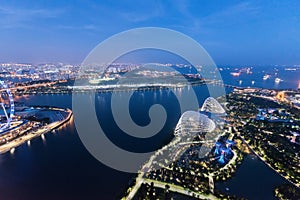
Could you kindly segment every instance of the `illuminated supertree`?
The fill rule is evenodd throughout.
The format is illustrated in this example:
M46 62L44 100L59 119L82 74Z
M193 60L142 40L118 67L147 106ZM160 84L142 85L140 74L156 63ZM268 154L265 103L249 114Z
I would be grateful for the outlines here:
M225 162L225 160L226 150L227 152L226 148L222 147L221 150L221 154L218 161L220 162L218 163L224 164Z
M215 145L215 149L214 153L215 155L219 155L220 153L220 148L222 144L220 142L216 142Z

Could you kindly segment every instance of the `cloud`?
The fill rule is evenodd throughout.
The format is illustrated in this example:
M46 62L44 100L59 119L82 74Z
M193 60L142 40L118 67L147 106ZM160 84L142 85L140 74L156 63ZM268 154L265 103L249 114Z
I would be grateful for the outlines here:
M120 12L120 16L127 21L132 22L142 22L153 19L154 18L163 17L165 13L164 8L161 2L159 1L153 1L153 3L149 5L148 3L147 6L138 6L139 8L143 8L141 9L130 9L130 11L124 11Z
M225 22L228 24L237 23L248 19L248 17L256 17L260 12L260 7L256 6L249 2L243 2L241 3L236 4L226 7L219 11L213 13L207 16L202 18L201 20L203 24L213 24L213 25L217 24L221 24Z
M1 28L28 28L32 27L30 24L36 20L54 18L56 18L65 12L61 9L44 9L24 8L15 8L7 6L0 6L0 24Z
M128 0L126 1L117 1L113 3L109 4L94 4L93 7L96 11L101 12L104 16L112 18L115 18L115 20L132 23L146 22L147 21L156 18L163 17L165 12L164 8L164 4L159 0L154 0L134 1Z
M209 34L216 31L218 28L222 28L226 27L227 28L231 26L235 26L249 22L249 19L253 19L259 16L261 8L257 6L250 2L244 2L230 5L222 6L221 9L216 9L213 7L209 7L209 9L205 11L206 15L203 15L201 9L202 9L200 5L199 10L193 12L193 4L188 1L176 1L176 9L181 15L181 19L178 19L178 24L170 26L172 27L179 28L193 35L201 33L202 34Z
M87 31L94 30L98 30L99 28L99 27L93 24L87 24L85 25L77 25L79 26L71 25L58 25L57 28L60 29L75 30L89 30Z

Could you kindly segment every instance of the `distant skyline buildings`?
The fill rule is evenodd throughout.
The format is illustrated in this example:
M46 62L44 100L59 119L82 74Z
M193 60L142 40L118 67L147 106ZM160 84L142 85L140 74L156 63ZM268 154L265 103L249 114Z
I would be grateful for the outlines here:
M58 1L40 2L31 0L15 2L3 0L0 6L0 62L39 63L61 62L75 64L80 64L92 49L101 42L114 34L134 28L151 26L169 28L183 33L193 38L203 46L218 65L287 65L300 64L300 42L299 38L300 32L300 2L296 0L286 1L220 1L216 2L206 1L138 1L71 1ZM144 54L144 58L132 58L132 63L136 63L140 60L150 60L154 57L152 53L148 57ZM165 62L164 59L173 60L162 56L161 58L156 58L156 62Z

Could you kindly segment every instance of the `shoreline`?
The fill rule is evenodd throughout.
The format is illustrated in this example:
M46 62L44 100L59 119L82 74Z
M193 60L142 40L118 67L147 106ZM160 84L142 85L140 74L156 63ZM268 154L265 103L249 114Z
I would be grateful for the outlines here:
M279 175L291 184L297 187L298 189L299 187L300 186L296 184L298 183L295 183L288 178L288 176L284 176L284 175L280 173L281 172L277 170L270 164L269 164L267 160L266 160L255 151L252 146L248 144L244 138L240 136L240 137L247 146L251 151L253 155L254 155L259 159L267 166L271 169L276 173Z
M196 86L209 85L219 86L228 88L245 89L245 88L237 86L231 85L226 84L217 80L213 80L207 79L209 80L204 80L185 83L171 84L157 83L149 85L140 84L114 85L104 85L70 86L65 86L61 88L56 88L54 89L50 87L47 91L34 90L16 91L15 95L24 95L47 94L70 94L91 93L102 93L117 92L140 91L148 91L159 90L163 89L172 90L180 88L192 87Z
M239 133L238 136L247 147L250 150L251 154L255 155L256 157L268 167L272 170L277 174L287 181L288 183L298 188L300 188L300 183L292 181L290 177L286 175L282 174L282 172L274 167L268 160L263 157L264 156L259 154L261 153L257 150L255 150L255 146L252 145L248 143L244 137L244 136ZM251 96L262 99L267 100L273 102L274 102L274 99L270 99L269 97L265 96L252 94ZM299 107L298 107L294 105L291 107L299 110ZM277 103L276 101L275 103ZM284 103L286 103L285 101Z
M255 151L252 146L247 143L244 139L243 137L243 139L246 144L255 155L270 168L286 180L290 183L298 188L300 188L300 183L293 182L289 177L284 175L278 170L273 167L268 161L258 154L259 153ZM295 106L293 106L294 108L299 109L299 107ZM259 98L263 98L262 96Z
M47 125L42 127L35 131L32 131L32 133L29 133L25 135L20 136L9 142L0 146L0 154L3 154L14 149L19 146L29 141L34 138L38 137L42 135L50 132L57 128L58 128L66 123L70 120L73 115L71 109L67 108L67 109L51 107L51 109L63 111L68 113L68 115L64 120L51 123Z

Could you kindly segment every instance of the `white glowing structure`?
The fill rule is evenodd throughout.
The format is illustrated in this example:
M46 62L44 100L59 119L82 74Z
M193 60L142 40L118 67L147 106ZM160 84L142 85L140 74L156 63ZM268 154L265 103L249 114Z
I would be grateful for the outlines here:
M224 109L216 99L212 97L208 97L204 102L200 110L206 112L218 114L224 114L225 112L225 110Z
M214 122L205 115L195 111L187 111L182 114L182 115L179 120L175 129L174 135L180 137L191 136L195 136L196 134L203 133L212 132L215 128L216 126Z

